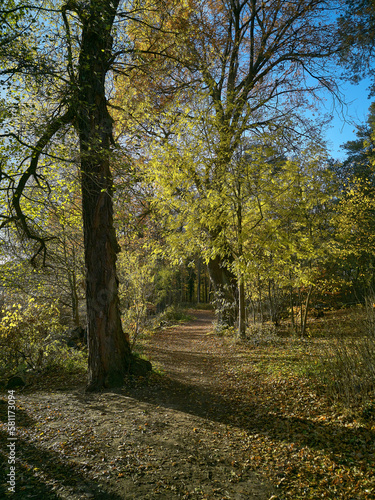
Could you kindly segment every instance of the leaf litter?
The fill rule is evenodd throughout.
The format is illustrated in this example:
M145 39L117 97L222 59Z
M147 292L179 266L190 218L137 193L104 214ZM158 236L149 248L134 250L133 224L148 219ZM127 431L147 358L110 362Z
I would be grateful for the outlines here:
M17 433L16 492L11 498L82 499L274 499L375 499L375 425L371 422L363 423L340 412L314 390L308 379L287 372L265 374L257 368L258 363L273 348L250 346L211 334L213 317L206 311L195 311L196 321L156 332L145 347L153 364L162 370L163 374L154 373L148 380L129 380L125 388L94 394L86 394L82 385L59 390L56 379L53 387L31 391L17 391ZM5 404L1 404L0 437L5 471L7 467L7 436ZM8 497L5 473L0 488L0 497Z

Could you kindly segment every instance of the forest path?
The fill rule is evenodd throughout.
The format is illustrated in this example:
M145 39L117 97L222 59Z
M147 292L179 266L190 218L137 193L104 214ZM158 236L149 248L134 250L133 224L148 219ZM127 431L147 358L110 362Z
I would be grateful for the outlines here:
M228 356L229 339L213 335L213 313L208 311L192 311L195 319L183 325L174 326L157 331L145 342L144 349L156 369L147 379L129 378L124 387L99 393L86 393L83 385L68 387L57 378L54 387L41 386L32 390L17 391L17 492L11 497L15 500L42 498L48 500L179 500L263 500L276 499L273 474L263 475L252 455L253 432L249 433L236 424L236 390L232 391L231 375L226 374L226 363L233 361L240 351L236 349ZM0 405L0 460L7 468L6 394ZM0 479L0 498L7 498L7 485Z
M155 369L160 369L163 374L163 382L159 385L151 385L149 392L143 388L134 388L134 396L201 417L226 424L232 424L238 409L238 380L236 373L241 362L242 348L232 339L221 337L213 333L213 327L214 315L212 311L198 310L190 310L193 320L187 323L162 329L154 333L147 345L145 353Z
M214 312L202 310L188 310L194 319L186 323L164 328L155 332L146 344L145 353L155 369L162 373L145 384L131 383L125 388L126 393L137 400L155 405L164 410L173 410L173 429L169 427L169 435L173 441L184 442L184 447L190 447L190 458L199 456L200 472L201 491L196 491L197 496L193 495L185 498L229 499L244 500L278 498L275 494L276 489L251 462L251 446L253 433L257 438L263 434L264 429L258 427L252 396L242 398L244 386L239 392L238 368L243 354L241 346L232 338L219 336L213 332ZM246 425L238 427L238 417L243 425L246 420Z
M147 350L147 354L151 361L154 360L161 365L170 378L185 384L214 388L218 382L217 375L223 371L225 360L228 356L225 344L219 337L212 335L214 315L211 311L190 310L195 319L185 324L161 330L154 334Z
M306 379L281 370L305 355L306 343L297 343L298 350L291 351L295 339L274 339L272 344L256 345L226 336L219 336L213 332L213 314L208 311L192 311L196 319L184 324L158 330L142 342L145 353L153 363L154 371L148 378L129 378L124 387L95 393L85 393L85 376L81 372L80 379L61 377L59 373L51 373L48 379L41 377L39 385L15 391L17 404L15 419L17 430L16 455L17 489L11 500L89 500L280 500L290 498L364 499L375 499L374 460L375 427L348 420L312 389ZM7 393L0 398L0 464L9 469ZM0 499L9 497L5 475L0 483ZM267 373L264 363L278 361L278 372Z

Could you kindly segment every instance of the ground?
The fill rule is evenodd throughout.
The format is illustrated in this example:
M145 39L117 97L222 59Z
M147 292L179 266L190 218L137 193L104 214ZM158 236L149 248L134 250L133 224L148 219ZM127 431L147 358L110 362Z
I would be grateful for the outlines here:
M196 319L188 323L158 331L148 340L145 353L157 370L148 380L130 380L124 388L95 394L84 393L84 384L46 390L17 390L16 493L10 496L16 499L204 499L280 499L317 498L368 499L375 498L375 484L373 473L375 458L375 426L363 425L336 413L323 398L319 398L304 379L284 375L267 377L254 367L263 360L258 349L212 333L213 314L206 311L193 311ZM5 398L0 406L2 426L0 434L4 462L9 458L6 406ZM5 471L0 489L0 498L7 497Z

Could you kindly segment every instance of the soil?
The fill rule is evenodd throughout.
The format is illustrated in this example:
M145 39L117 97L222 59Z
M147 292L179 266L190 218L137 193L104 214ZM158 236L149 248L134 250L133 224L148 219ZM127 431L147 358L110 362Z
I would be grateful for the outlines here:
M16 416L17 435L16 448L16 493L9 493L4 474L0 491L0 498L45 499L233 499L240 500L280 498L280 491L251 462L251 438L260 436L254 418L254 430L237 427L234 423L237 408L235 399L227 396L228 386L223 393L223 382L227 383L228 367L232 362L227 340L212 334L213 314L209 311L194 311L195 320L183 325L167 328L154 334L148 343L146 354L158 372L147 379L131 379L124 388L93 394L85 393L83 384L73 389L39 391L16 390L17 409ZM6 461L9 456L6 405L4 400L1 405L1 444L5 447L1 457ZM249 407L249 425L254 409Z

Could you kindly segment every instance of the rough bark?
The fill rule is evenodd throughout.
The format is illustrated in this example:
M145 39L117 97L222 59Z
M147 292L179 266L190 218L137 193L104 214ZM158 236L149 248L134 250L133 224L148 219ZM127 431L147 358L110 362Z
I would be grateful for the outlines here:
M118 280L116 274L116 265L118 246L113 222L112 179L110 168L110 155L112 135L112 120L107 109L105 86L105 79L109 68L112 50L111 30L118 3L99 0L92 0L86 12L81 17L83 23L81 49L79 64L79 93L77 105L77 120L76 124L80 144L82 201L86 274L86 292L88 335L89 367L88 390L97 390L103 387L118 386L123 384L124 377L131 369L132 359L129 338L122 329L118 295Z
M238 315L238 304L236 295L237 283L236 276L229 270L225 266L220 258L217 256L208 262L208 270L210 278L214 291L214 299L218 324L225 326L234 326Z

